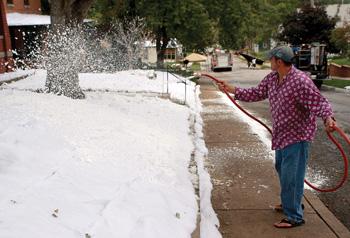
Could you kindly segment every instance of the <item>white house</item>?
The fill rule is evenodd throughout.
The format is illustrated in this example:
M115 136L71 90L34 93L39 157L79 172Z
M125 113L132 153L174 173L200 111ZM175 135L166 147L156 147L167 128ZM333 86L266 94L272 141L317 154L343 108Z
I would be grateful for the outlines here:
M164 57L166 62L175 62L179 60L182 56L182 45L178 43L177 39L171 39L168 43L168 44L166 48ZM142 62L149 64L155 64L157 61L157 56L156 45L155 41L146 40L144 43L144 50L142 60Z

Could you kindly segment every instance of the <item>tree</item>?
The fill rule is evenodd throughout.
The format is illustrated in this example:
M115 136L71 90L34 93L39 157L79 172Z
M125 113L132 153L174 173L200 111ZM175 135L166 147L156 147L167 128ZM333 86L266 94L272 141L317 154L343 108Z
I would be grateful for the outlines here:
M83 22L83 21L87 15L88 11L92 4L93 4L94 0L51 0L50 2L51 24L53 26L65 25L75 23L73 24L78 24Z
M207 11L202 3L196 0L189 0L187 1L183 1L180 11L181 11L181 16L179 16L179 23L174 28L174 35L183 45L187 51L192 51L204 52L206 47L207 47L214 43L213 34L214 36L214 25L211 20Z
M50 0L51 28L47 37L47 59L45 64L47 69L46 92L54 93L60 95L64 95L73 98L84 98L85 96L79 86L79 82L78 73L81 68L84 57L84 39L83 32L81 25L88 12L89 7L91 6L94 0Z
M147 29L152 32L157 44L157 52L158 62L161 64L164 58L164 52L170 38L177 38L183 45L187 51L202 51L207 47L218 43L225 48L230 49L234 49L257 42L268 41L275 36L284 16L294 10L301 0L253 0L249 1L243 0L214 0L210 1L202 0L180 0L176 1L170 0L138 0L97 0L90 13L92 17L96 19L103 25L107 26L114 19L124 19L125 18L132 19L136 16L140 16L146 20Z
M118 22L128 20L132 20L137 18L136 11L136 0L96 0L90 9L89 16L90 17L97 21L98 25L102 28L108 28L117 21Z
M164 53L170 39L175 38L182 42L187 50L198 49L202 49L206 46L211 44L213 37L213 28L206 9L200 0L180 0L176 1L170 0L155 0L153 1L141 0L136 3L137 10L137 14L144 18L145 18L147 27L153 34L156 40L157 60L158 66L162 66L164 61Z
M50 15L50 7L49 0L41 0L41 13L45 15Z
M239 0L214 0L206 4L208 10L212 20L217 23L218 33L218 42L225 48L233 49L248 46L250 49L254 43L261 42L269 42L271 38L275 38L279 25L282 23L284 16L293 11L301 0L253 0L249 1Z
M345 4L349 4L350 2L350 0L315 0L316 3L318 3L322 5L337 4L341 3Z
M256 13L257 17L255 25L257 33L255 39L256 42L269 42L271 38L276 38L278 33L279 27L282 23L286 15L288 15L296 9L300 2L299 0L291 0L287 1L283 0L275 0L263 1L259 0L259 6L255 5L252 9L259 9Z
M221 14L218 17L219 37L219 43L225 48L233 49L242 47L243 42L243 38L242 31L244 23L249 20L248 15L249 11L248 4L244 4L242 0L231 0L225 1L225 0L219 2L222 11L219 11L215 14Z
M109 38L109 42L115 47L121 51L124 56L122 59L124 62L124 69L134 69L139 63L140 58L142 55L143 47L143 43L146 38L144 20L137 18L131 20L126 22L116 21L113 25L109 32L112 32L105 37Z
M177 15L174 10L176 7L176 2L171 0L160 0L150 1L144 0L138 2L139 14L146 19L146 23L148 28L154 35L156 40L157 62L158 66L161 67L163 66L165 51L169 41L172 36L172 30L175 26L180 24L179 19Z
M334 29L332 32L331 37L331 41L334 45L336 48L340 50L342 55L345 56L350 57L349 51L350 37L350 25L348 24L343 27Z
M313 8L309 5L304 5L299 11L295 10L292 14L288 15L282 25L282 32L280 33L278 38L283 41L296 45L305 44L315 42L325 43L330 46L330 39L331 31L335 28L336 18L329 18L325 10L324 6L317 6Z

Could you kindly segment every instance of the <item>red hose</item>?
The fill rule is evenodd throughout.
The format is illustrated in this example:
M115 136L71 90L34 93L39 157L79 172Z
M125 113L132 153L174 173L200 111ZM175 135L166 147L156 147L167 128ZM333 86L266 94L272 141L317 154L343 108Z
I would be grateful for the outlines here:
M335 139L331 133L327 132L327 134L330 140L336 145L340 152L343 158L344 162L344 171L342 179L340 181L335 187L326 189L320 189L313 185L305 179L304 182L309 186L315 190L321 192L333 192L340 188L344 184L347 179L348 175L348 159L340 143ZM240 106L231 96L225 89L224 92L226 95L234 104L236 106L243 112L248 116L259 123L267 129L270 133L272 136L272 130L265 124L263 122L252 115ZM342 138L350 145L350 140L343 131L339 128L335 126L333 127L335 131L339 133ZM217 83L223 82L222 81L210 75L206 74L201 74L201 76L205 76L211 79Z

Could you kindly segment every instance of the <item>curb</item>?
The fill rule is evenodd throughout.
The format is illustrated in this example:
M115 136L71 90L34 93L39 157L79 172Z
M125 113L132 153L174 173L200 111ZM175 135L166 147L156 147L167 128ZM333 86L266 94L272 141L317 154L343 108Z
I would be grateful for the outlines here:
M338 238L349 238L350 236L350 232L329 210L314 193L310 192L312 191L305 190L304 195L304 197L308 202L316 213L333 232Z
M337 76L329 75L329 78L332 79L348 80L350 80L350 77L339 77Z
M200 238L200 214L197 214L197 216L196 229L192 232L191 237L192 238Z
M6 80L0 81L0 86L4 84L12 83L26 78L35 74L35 72L31 73L30 73L20 76L16 77Z
M322 85L321 88L322 90L327 91L332 91L348 94L350 94L350 91L345 90L347 89L338 88L326 85Z

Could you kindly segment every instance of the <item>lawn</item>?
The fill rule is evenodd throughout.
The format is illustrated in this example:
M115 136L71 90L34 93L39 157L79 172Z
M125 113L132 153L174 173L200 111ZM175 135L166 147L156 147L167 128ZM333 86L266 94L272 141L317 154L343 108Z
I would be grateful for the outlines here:
M326 85L340 88L344 88L346 86L350 86L350 80L345 80L333 79L331 80L324 80L323 84L324 83Z
M194 62L191 67L191 70L195 72L196 71L200 71L201 70L200 63L198 62Z
M265 50L263 51L259 51L258 53L252 54L254 55L258 58L264 60L265 61L269 59L267 59L267 55L269 51L270 50Z
M335 63L339 65L350 65L350 59L348 58L331 58L333 59L328 59L328 63Z

